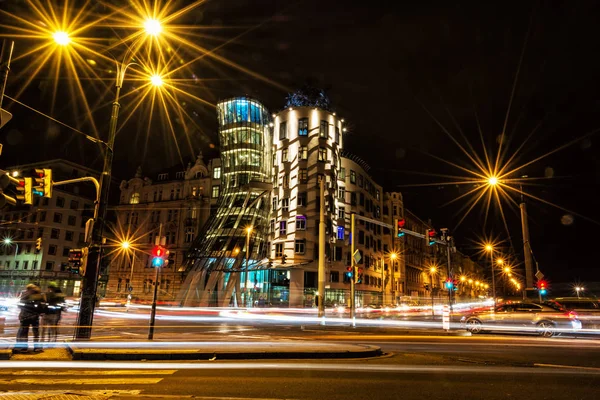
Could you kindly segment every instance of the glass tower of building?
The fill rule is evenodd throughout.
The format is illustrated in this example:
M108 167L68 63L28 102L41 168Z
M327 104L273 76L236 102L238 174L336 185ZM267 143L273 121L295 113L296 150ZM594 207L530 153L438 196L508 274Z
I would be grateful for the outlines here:
M211 305L226 306L232 303L243 304L252 300L241 295L257 280L256 270L262 268L267 261L268 246L265 240L268 236L269 227L270 197L272 189L272 136L269 113L259 101L245 97L237 97L221 101L217 106L222 168L220 196L217 209L191 247L187 255L187 261L181 272L186 273L186 280L177 298L184 305Z

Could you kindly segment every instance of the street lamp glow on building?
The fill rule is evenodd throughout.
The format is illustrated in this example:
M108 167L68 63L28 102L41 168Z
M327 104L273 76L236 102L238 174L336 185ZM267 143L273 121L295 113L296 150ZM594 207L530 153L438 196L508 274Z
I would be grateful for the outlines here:
M144 22L144 29L148 35L158 36L162 31L162 27L160 21L150 18Z
M62 31L58 31L53 34L53 39L55 43L61 46L65 46L69 44L71 40L67 32Z

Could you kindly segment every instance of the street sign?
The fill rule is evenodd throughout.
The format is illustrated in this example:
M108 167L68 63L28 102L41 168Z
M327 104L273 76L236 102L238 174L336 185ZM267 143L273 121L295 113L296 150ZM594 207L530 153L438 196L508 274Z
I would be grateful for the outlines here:
M539 280L543 279L544 275L541 271L538 270L535 275L535 277Z
M362 257L359 250L355 250L353 257L355 261L356 264L360 264L359 263L362 258Z

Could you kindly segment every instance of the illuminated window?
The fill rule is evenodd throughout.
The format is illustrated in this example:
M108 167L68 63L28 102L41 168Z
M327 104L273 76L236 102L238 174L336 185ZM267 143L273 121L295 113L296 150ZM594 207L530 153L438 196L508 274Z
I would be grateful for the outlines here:
M339 187L338 190L338 198L342 200L343 201L345 201L345 188L343 187Z
M287 138L287 121L281 121L279 125L279 140L283 140Z
M355 171L351 170L350 171L350 182L354 184L356 183L356 175Z
M301 160L307 160L308 158L308 147L306 146L299 146L298 151L298 158Z
M211 197L214 198L218 198L220 193L220 187L219 185L215 185L213 186L212 187L212 193Z
M345 207L340 207L338 210L338 218L340 219L344 219L345 217Z
M168 178L168 173L163 173L158 175L158 179L159 181L163 180L167 180Z
M329 125L327 121L325 120L321 120L320 122L319 137L322 138L327 139L329 134Z
M297 231L302 230L306 230L306 217L302 215L298 216L296 216L296 229Z
M300 118L298 121L298 136L308 136L308 118Z
M327 160L327 149L325 148L319 148L318 151L318 161L322 162L326 162Z
M288 198L284 198L281 200L282 206L282 211L284 212L288 212L289 210L289 200Z
M277 211L278 205L278 201L277 197L273 197L272 202L272 211Z
M287 231L287 221L280 221L279 228L280 228L279 231L280 236L285 235L286 235Z
M213 179L221 179L221 167L215 167L213 170Z
M338 226L337 229L337 239L340 240L344 240L345 228L342 226Z
M308 169L306 168L300 168L298 174L298 178L300 183L307 183L308 181Z
M339 180L344 180L345 182L346 176L346 172L345 168L340 168L340 171L338 177Z

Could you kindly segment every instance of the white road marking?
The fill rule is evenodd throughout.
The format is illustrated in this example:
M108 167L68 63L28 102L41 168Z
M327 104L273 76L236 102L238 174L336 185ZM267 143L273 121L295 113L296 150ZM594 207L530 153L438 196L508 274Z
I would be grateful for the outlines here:
M59 371L43 370L16 370L8 372L0 372L0 376L5 375L27 376L32 375L164 375L169 375L173 374L178 370L139 370L122 369L118 370L63 370Z
M40 386L41 385L137 385L156 384L163 380L163 378L99 378L63 379L31 379L20 378L16 379L0 379L0 385L12 385L19 384Z

